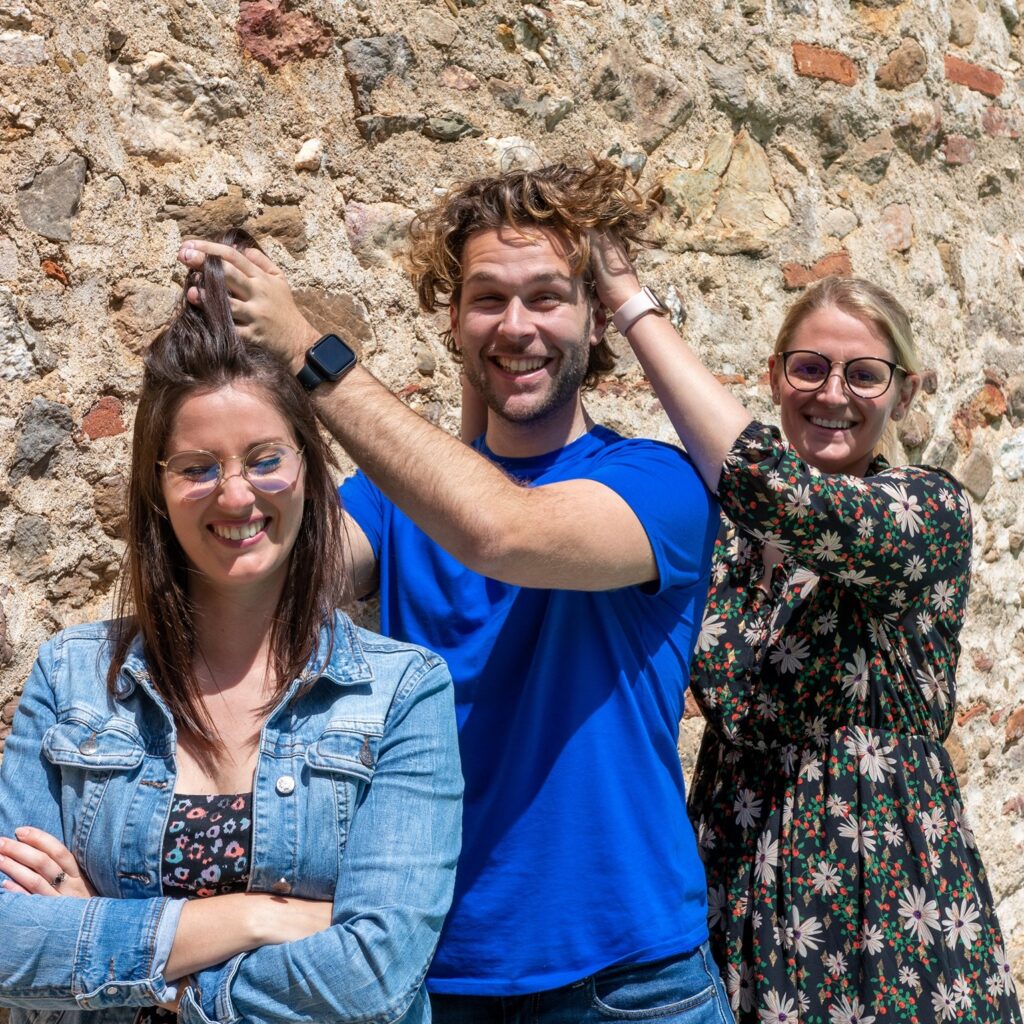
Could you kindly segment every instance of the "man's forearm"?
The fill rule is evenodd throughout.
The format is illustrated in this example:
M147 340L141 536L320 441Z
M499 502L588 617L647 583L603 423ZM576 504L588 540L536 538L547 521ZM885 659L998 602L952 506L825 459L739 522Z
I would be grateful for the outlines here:
M504 528L528 515L529 492L513 483L500 469L408 408L363 367L357 366L336 384L321 385L314 393L319 417L352 458L390 500L459 561L482 573L491 569Z

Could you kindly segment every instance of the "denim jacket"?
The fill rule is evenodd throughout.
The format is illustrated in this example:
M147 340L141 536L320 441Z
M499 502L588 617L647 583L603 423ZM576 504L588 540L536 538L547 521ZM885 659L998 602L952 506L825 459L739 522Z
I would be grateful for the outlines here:
M302 941L264 946L197 975L180 1000L180 1024L317 1021L420 1024L431 1019L423 982L451 897L459 844L462 787L450 675L437 655L360 629L338 612L333 650L324 666L327 636L303 676L295 680L262 729L253 786L251 890L333 901L333 926ZM13 1007L12 1024L129 1024L139 1008L175 995L162 975L184 901L161 896L161 851L175 787L175 726L150 680L138 637L118 677L115 696L106 688L109 622L69 628L44 644L24 690L0 767L0 835L11 837L16 826L35 825L67 844L100 895L90 900L0 892L0 1005Z

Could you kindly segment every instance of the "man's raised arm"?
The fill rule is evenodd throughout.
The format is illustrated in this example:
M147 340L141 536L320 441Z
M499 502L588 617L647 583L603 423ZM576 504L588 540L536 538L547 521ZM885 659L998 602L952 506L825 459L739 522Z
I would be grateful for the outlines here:
M592 480L573 480L524 488L467 446L407 408L364 368L357 365L336 383L324 383L312 391L321 419L355 462L392 501L453 556L477 573L516 585L550 589L602 590L649 582L658 576L648 535L629 505L611 488ZM232 312L240 337L274 351L298 372L319 335L298 311L283 273L257 249L241 253L229 246L198 240L184 243L179 259L195 270L209 254L221 258L232 301Z

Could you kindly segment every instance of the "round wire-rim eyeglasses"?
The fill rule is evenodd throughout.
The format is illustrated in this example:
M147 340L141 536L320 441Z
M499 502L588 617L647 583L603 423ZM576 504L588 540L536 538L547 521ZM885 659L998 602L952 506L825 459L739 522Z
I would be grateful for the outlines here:
M812 392L822 389L837 367L842 367L842 380L849 391L858 397L876 398L886 393L891 385L894 374L898 371L906 375L911 371L899 364L879 357L856 357L850 360L835 360L821 353L810 350L792 350L781 353L784 376L791 387L802 392ZM798 356L806 360L805 370L812 367L821 375L815 378L799 377L797 369L791 366L791 359Z
M250 485L262 493L279 493L294 484L298 477L304 450L283 442L263 442L252 446L244 454L219 457L207 450L190 450L176 453L165 460L158 460L156 464L164 470L171 484L184 500L199 500L212 494L230 477L224 473L224 464L234 461L239 462L239 473Z

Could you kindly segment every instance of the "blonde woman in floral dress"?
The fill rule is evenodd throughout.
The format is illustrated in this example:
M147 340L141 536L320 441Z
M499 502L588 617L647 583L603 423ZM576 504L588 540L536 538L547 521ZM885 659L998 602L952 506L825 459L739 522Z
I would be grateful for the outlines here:
M768 365L785 437L752 418L700 363L665 318L646 314L622 327L689 452L723 506L723 527L715 552L712 585L690 682L708 721L689 801L707 869L711 939L740 1024L892 1024L954 1021L981 1024L1021 1022L1020 1009L986 877L944 744L954 715L956 666L969 582L972 532L969 506L959 482L943 471L917 466L893 468L875 451L890 422L904 416L920 385L908 317L891 294L865 281L832 278L810 289L788 313ZM594 237L592 264L601 301L615 312L641 290L632 267L611 241Z

